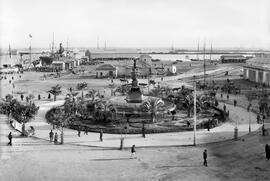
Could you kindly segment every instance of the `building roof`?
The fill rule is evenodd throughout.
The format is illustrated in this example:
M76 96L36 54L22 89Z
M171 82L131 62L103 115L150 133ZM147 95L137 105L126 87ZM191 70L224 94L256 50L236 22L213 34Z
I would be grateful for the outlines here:
M230 54L227 55L223 55L219 58L224 59L245 59L247 58L242 55Z
M116 67L115 67L110 64L103 64L99 66L95 69L98 70L108 70L115 71L116 69Z
M270 69L270 57L268 58L254 57L256 58L254 58L247 60L247 66L254 67L258 67Z
M140 54L140 58L151 58L152 60L152 57L151 56L146 54L142 54L141 56Z

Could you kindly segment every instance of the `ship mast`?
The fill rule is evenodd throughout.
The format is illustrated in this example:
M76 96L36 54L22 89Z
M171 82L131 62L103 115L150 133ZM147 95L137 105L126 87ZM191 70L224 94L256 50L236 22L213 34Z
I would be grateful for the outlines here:
M53 35L52 48L52 55L54 52L54 33L53 31Z
M9 43L9 56L11 59L11 47Z
M212 56L211 58L212 54L212 43L211 41L211 45L210 56L210 62L211 60Z
M204 71L204 86L206 85L206 81L205 78L206 80L205 74L206 76L206 68L205 55L205 46L206 46L204 42L204 49L203 47L204 56L203 54L204 65L203 63Z
M199 60L199 42L198 40L197 49L197 55L196 59Z

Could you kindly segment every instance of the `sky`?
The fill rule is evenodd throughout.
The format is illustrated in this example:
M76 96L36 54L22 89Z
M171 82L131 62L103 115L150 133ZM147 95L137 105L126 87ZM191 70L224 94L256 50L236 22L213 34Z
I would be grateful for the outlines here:
M0 46L5 49L10 43L13 48L26 48L31 44L33 48L49 48L54 32L55 42L57 45L61 42L66 46L67 40L70 47L97 47L98 42L100 47L104 47L105 41L107 47L140 48L170 47L179 48L196 48L199 41L201 46L205 43L207 48L212 43L214 48L258 48L270 50L270 1L266 0L0 0ZM31 33L32 38L28 37Z

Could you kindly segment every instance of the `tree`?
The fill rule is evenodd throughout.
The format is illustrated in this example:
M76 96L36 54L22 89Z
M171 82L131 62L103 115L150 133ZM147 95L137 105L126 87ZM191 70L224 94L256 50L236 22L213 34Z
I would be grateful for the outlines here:
M245 95L245 96L247 99L249 103L248 108L249 109L251 105L252 107L252 104L250 103L258 97L256 93L254 92L247 92Z
M83 91L87 86L87 83L86 82L82 82L77 84L77 89L80 91L82 91L82 95L81 93L82 96L80 97L84 98Z
M91 52L88 50L86 50L85 55L86 56L90 59L88 60L91 61Z
M157 114L157 113L164 104L164 103L161 99L157 99L149 98L149 99L145 101L142 105L143 106L142 109L143 109L150 113L151 119L151 121L152 123L156 122Z
M35 119L34 118L37 113L39 109L39 107L34 104L34 103L30 105L26 105L19 103L16 106L15 112L14 110L12 113L12 117L18 122L23 124L22 127L22 133L23 135L27 135L26 131L25 130L25 123L29 122L31 119Z
M10 120L10 116L14 113L12 112L16 112L17 106L20 103L15 99L14 99L12 95L8 94L6 97L6 100L5 101L1 103L0 108L1 106L1 112L2 112L8 116L8 120Z
M122 94L123 95L124 95L130 90L130 86L126 85L120 85L122 86L118 86L115 91L116 92L118 92Z
M61 94L62 93L61 88L58 83L56 86L51 87L51 90L47 91L50 93L54 95L54 101L56 101L56 96Z
M97 90L93 89L92 89L90 90L89 90L87 94L86 93L85 97L90 98L92 98L92 102L94 102L97 98L98 96L99 98L99 94Z
M149 94L151 95L149 96L157 97L161 97L162 92L161 88L157 87L157 88L152 89Z
M70 116L69 111L64 109L64 111L60 108L62 107L55 107L51 109L46 113L46 118L48 123L51 124L61 131L61 144L65 143L64 142L64 127L69 126L74 124L74 120L77 119L73 116Z

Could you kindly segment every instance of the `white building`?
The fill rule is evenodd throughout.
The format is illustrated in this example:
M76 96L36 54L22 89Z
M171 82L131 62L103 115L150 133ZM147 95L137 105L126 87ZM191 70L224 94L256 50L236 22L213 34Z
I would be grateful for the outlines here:
M265 56L259 55L247 61L247 64L243 66L243 75L244 79L250 80L250 81L259 83L263 83L267 85L270 85L270 55L263 55Z
M138 63L143 64L147 64L149 66L153 65L152 64L152 57L148 55L144 54L140 56L139 59Z
M117 72L117 67L115 67L110 64L103 64L99 66L96 69L96 77L98 78L109 77L116 78L117 76L118 70Z

